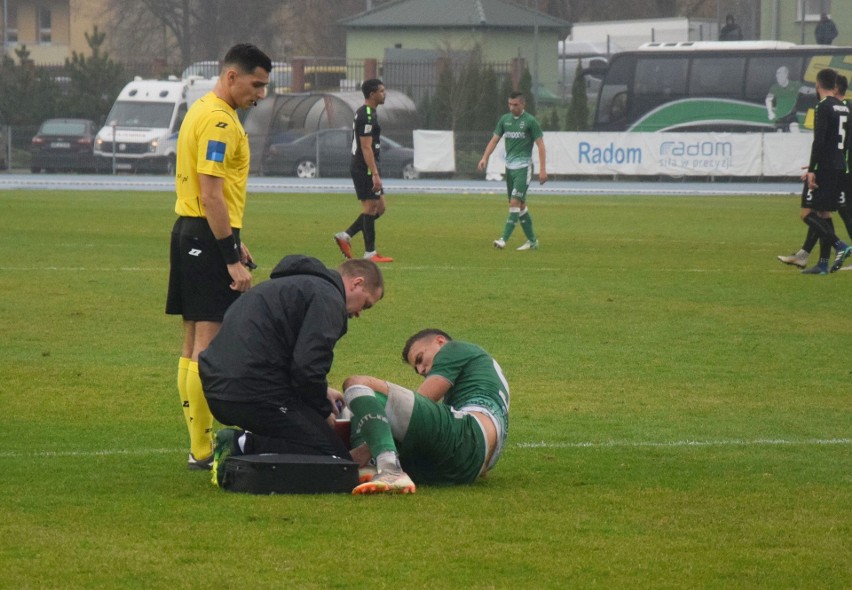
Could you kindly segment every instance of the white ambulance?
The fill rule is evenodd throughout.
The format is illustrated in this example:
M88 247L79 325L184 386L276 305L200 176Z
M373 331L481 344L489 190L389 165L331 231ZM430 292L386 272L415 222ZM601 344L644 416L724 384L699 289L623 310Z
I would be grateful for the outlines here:
M145 171L174 174L177 134L189 107L194 101L213 89L216 79L199 77L182 80L172 77L167 80L145 80L137 77L123 88L110 111L105 124L98 133L95 139L94 153L100 170L123 172Z

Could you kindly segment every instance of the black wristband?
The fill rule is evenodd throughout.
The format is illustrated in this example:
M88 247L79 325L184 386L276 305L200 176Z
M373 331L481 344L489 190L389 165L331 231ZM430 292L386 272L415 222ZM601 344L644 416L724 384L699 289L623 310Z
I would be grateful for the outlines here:
M238 263L241 260L240 251L236 241L235 236L232 234L225 238L217 240L218 246L227 265Z

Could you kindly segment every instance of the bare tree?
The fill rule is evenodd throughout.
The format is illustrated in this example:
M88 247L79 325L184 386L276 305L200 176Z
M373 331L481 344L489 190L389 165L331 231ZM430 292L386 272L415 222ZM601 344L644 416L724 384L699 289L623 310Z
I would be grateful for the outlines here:
M284 32L288 2L283 0L253 0L249 2L237 0L109 0L106 16L110 23L113 53L124 61L137 61L141 59L161 59L173 66L181 68L195 61L220 59L229 46L239 42L251 42L261 47L275 59L282 59L288 48Z

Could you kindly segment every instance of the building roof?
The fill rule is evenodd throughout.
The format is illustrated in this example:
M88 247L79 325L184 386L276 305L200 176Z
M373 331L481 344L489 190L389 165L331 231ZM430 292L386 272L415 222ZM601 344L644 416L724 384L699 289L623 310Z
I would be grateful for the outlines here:
M571 26L569 22L543 13L514 4L506 0L399 0L339 21L342 26L349 28L367 29L374 28L468 28L495 29L529 29L537 26L541 30L561 30L567 33Z

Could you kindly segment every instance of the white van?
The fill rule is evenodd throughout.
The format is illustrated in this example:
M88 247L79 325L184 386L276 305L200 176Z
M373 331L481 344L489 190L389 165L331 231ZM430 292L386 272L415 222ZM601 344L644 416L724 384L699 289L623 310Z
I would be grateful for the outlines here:
M110 111L105 125L98 133L95 139L94 154L101 170L112 170L114 165L116 171L150 171L174 174L177 134L190 104L214 88L216 79L193 78L185 80L144 80L138 77L123 88Z

